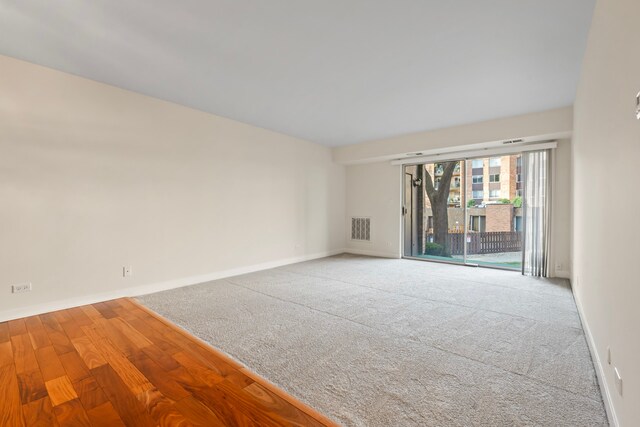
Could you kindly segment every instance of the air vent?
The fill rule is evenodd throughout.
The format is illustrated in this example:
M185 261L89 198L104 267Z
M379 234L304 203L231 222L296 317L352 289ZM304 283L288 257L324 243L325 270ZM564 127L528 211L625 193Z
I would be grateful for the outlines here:
M513 144L523 142L523 139L513 139L515 140L511 140L503 141L503 144L507 145L508 144Z
M371 230L371 219L367 217L351 217L351 240L367 241L371 240L370 234Z

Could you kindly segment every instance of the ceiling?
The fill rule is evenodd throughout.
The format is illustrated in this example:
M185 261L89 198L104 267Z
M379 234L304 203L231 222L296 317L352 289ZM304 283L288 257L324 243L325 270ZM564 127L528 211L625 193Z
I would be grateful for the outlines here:
M182 0L60 0L3 0L0 4L0 53L105 83L330 146L335 146L571 105L574 100L580 68L595 0Z

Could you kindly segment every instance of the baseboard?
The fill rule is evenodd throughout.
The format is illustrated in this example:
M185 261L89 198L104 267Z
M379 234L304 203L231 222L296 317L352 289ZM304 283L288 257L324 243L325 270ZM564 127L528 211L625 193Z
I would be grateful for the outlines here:
M554 273L554 277L566 279L570 279L571 277L571 275L569 271L563 270L555 270Z
M0 321L6 321L70 308L125 297L133 297L182 287L264 270L344 253L345 249L340 249L299 256L242 267L214 272L208 274L186 277L167 281L120 289L112 291L32 305L0 312Z
M394 253L374 251L362 249L354 248L347 248L343 250L343 253L346 253L358 255L362 255L375 257L390 258L399 259L400 257L399 255Z
M600 389L603 395L603 400L610 427L619 427L619 423L615 411L611 397L611 392L607 385L603 367L588 323L584 315L581 301L574 289L573 294L584 331L586 335L588 345L595 367L596 375Z

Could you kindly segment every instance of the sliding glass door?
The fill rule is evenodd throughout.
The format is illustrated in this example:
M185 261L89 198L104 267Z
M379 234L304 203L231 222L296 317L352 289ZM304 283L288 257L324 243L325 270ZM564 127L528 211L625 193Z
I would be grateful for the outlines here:
M466 196L464 191L465 185L464 161L450 161L444 162L405 166L404 174L405 180L404 219L405 252L403 256L451 262L464 263L465 204Z
M468 174L471 184L467 191L469 196L467 204L468 222L466 263L520 270L522 266L522 240L523 232L522 195L523 190L522 175L522 156L518 154L473 159L469 161L470 165Z
M523 190L521 154L410 165L404 167L404 256L429 260L469 264L517 270L522 268L522 237L523 225L522 202Z

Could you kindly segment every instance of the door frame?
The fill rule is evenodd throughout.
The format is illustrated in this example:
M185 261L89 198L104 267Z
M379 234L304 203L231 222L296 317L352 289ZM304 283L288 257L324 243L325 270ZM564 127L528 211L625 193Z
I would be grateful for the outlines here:
M406 190L405 186L406 168L413 166L424 165L432 163L438 163L437 159L428 161L407 163L401 163L402 189L401 207L402 239L402 251L401 258L414 260L472 267L477 267L516 272L524 273L524 262L519 270L500 266L480 264L467 261L467 238L469 217L466 200L462 207L464 216L463 227L463 255L462 262L423 258L405 254L405 243L406 233L405 229L406 221L405 217L408 213L405 213L406 203ZM449 158L440 160L448 162L453 161L462 163L463 176L465 177L463 190L466 195L468 182L466 178L467 170L467 163L475 159L482 159L490 157L510 155L509 156L517 155L524 156L525 151L519 152L512 152L501 154L489 154L464 156L459 158ZM412 202L414 198L413 195L415 187L411 186ZM524 243L523 241L522 257L524 260ZM522 197L524 209L524 187ZM523 227L526 220L523 216ZM412 224L416 221L412 220Z

